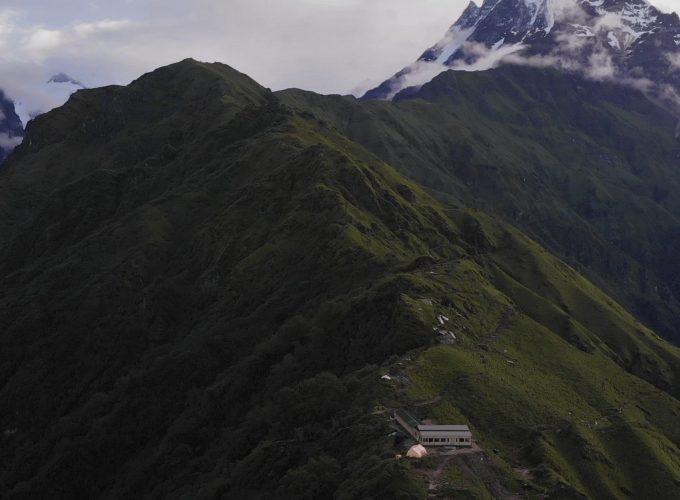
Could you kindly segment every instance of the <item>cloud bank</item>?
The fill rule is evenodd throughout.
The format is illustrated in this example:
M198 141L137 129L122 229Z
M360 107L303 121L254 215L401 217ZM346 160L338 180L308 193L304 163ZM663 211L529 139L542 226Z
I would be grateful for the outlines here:
M0 4L0 86L17 101L24 117L38 111L44 111L63 102L63 92L56 92L44 84L55 74L63 72L89 87L111 84L126 84L146 71L190 57L207 61L220 61L248 74L264 85L274 89L300 87L323 93L361 92L417 57L424 47L431 46L448 28L465 6L466 0L313 0L194 0L189 4L176 0L128 0L117 2L98 0L9 0Z
M0 148L8 152L11 151L22 142L22 137L10 137L8 134L3 132L4 133L0 133Z
M253 0L194 0L189 4L179 0L123 0L116 2L101 0L4 0L0 5L0 85L16 102L24 120L32 114L62 104L74 87L45 85L52 76L64 72L88 87L110 84L126 84L146 71L190 57L207 61L220 61L248 74L264 85L274 89L299 87L323 93L363 93L417 58L423 49L436 43L465 8L467 0ZM482 55L474 66L462 65L456 69L471 70L492 67L517 54L516 50L503 47L497 52ZM445 68L423 63L408 78L413 85L423 84ZM574 0L554 0L558 17L579 16ZM594 77L604 77L609 69L593 60ZM663 8L680 10L680 0L667 0Z

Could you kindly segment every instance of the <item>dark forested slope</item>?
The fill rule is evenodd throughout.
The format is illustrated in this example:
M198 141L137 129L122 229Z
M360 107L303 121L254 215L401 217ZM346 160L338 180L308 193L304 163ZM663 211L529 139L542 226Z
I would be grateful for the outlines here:
M488 475L461 480L461 471L447 469L445 487L473 495L628 497L651 491L658 498L672 498L679 478L680 353L575 270L501 219L524 221L502 207L514 199L532 220L538 217L538 187L523 189L514 171L535 144L518 141L530 123L509 125L502 135L490 116L469 104L464 119L454 115L468 101L449 91L448 102L365 103L292 91L275 95L231 68L188 60L148 74L129 86L78 91L65 106L30 122L25 141L0 172L0 490L6 498L425 498L424 466L394 459L401 451L388 424L391 408L430 398L429 417L470 423L482 447L499 450ZM624 262L638 262L562 198L556 197L546 217L582 232ZM441 313L449 318L457 343L440 346L433 325ZM507 167L506 193L484 215L482 194L498 189ZM557 153L544 150L532 165L551 179ZM541 236L560 250L567 239L547 223ZM611 164L623 189L635 180L624 166ZM493 128L506 149L496 151L481 133ZM672 213L674 200L670 195L648 214ZM595 265L587 269L614 289L619 284ZM380 374L397 371L404 385L387 384ZM593 114L620 111L604 102ZM661 163L659 180L676 181ZM443 143L453 156L437 164ZM419 185L439 186L437 199ZM605 166L596 162L581 165L600 173ZM642 293L635 282L621 297ZM555 137L562 137L560 119L554 117ZM646 232L638 240L655 252ZM612 217L629 218L612 204ZM502 173L491 180L483 167ZM663 134L655 144L671 148ZM468 171L472 181L463 183L459 174Z

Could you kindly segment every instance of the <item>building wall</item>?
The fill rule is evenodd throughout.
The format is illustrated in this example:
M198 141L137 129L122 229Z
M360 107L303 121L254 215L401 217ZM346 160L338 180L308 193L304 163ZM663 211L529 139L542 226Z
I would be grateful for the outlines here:
M437 426L428 426L428 429L420 430L420 427L415 427L411 424L412 418L407 412L403 417L400 411L395 411L394 416L395 420L417 441L426 446L447 446L472 447L472 433L468 430L450 429L437 429Z
M424 433L420 433L419 439L420 443L426 446L447 446L472 447L472 439L471 434L466 434L458 433L454 435L445 432L439 433L431 431Z

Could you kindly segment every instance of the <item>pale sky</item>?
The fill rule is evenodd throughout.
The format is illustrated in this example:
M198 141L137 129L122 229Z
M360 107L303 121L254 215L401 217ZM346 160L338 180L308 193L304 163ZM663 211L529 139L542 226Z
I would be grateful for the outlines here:
M298 87L323 93L356 93L380 82L414 60L427 48L439 40L465 7L467 0L98 0L0 0L0 87L29 111L45 111L65 98L48 89L45 83L54 73L65 72L90 87L113 83L126 84L147 71L189 57L206 61L221 61L247 74L271 89ZM680 0L663 0L662 10L680 10Z
M223 62L249 75L271 89L299 87L323 93L348 93L367 89L371 83L377 84L417 58L423 51L441 38L465 6L466 0L108 0L0 0L0 87L31 111L55 106L63 97L45 89L45 83L54 73L64 72L91 87L112 83L125 84L152 69L190 57L201 60Z

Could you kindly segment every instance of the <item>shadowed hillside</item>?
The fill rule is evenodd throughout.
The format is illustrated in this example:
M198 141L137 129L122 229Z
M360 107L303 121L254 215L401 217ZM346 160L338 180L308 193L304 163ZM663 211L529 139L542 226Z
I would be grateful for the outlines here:
M398 99L397 103L357 100L350 97L322 97L300 91L285 91L280 98L297 108L311 111L450 204L475 207L511 222L592 278L659 333L677 342L680 280L677 262L680 208L677 168L680 161L680 144L674 138L677 119L648 101L642 94L622 86L592 82L553 71L509 66L485 72L449 72L441 74L414 95Z
M652 491L655 498L674 498L679 472L680 351L659 337L597 286L559 259L572 256L567 237L548 223L544 232L512 215L504 202L538 215L537 204L554 195L545 216L591 236L580 243L601 242L602 252L641 267L647 263L606 239L596 220L578 217L569 200L510 177L502 194L500 177L484 188L461 181L461 170L481 177L482 157L508 159L508 169L520 166L535 143L517 141L531 125L524 122L505 130L471 103L461 119L455 91L438 93L443 102L365 103L292 91L274 94L227 66L186 61L147 74L129 86L78 91L65 106L32 121L25 141L0 172L0 489L10 498L427 498L427 461L411 463L393 458L402 451L388 419L391 409L429 399L421 412L435 419L468 422L494 464L487 475L472 478L452 464L440 489L482 499L494 493L493 483L514 497L624 498ZM468 153L438 164L437 146L446 137ZM547 148L536 161L548 177L567 170ZM607 274L595 262L588 271L615 291L626 273ZM443 313L457 342L444 346L433 326ZM484 146L484 129L492 128L504 150ZM486 190L498 193L499 204L480 212ZM642 291L635 281L618 295L630 300ZM632 213L612 204L612 216L627 221ZM380 379L383 373L399 373L402 385ZM624 167L610 166L617 179L630 180ZM592 111L597 121L611 109L606 103ZM551 244L543 247L506 221ZM411 153L384 148L388 138ZM653 296L654 307L675 307ZM599 173L601 163L583 165ZM567 126L554 117L556 130Z

